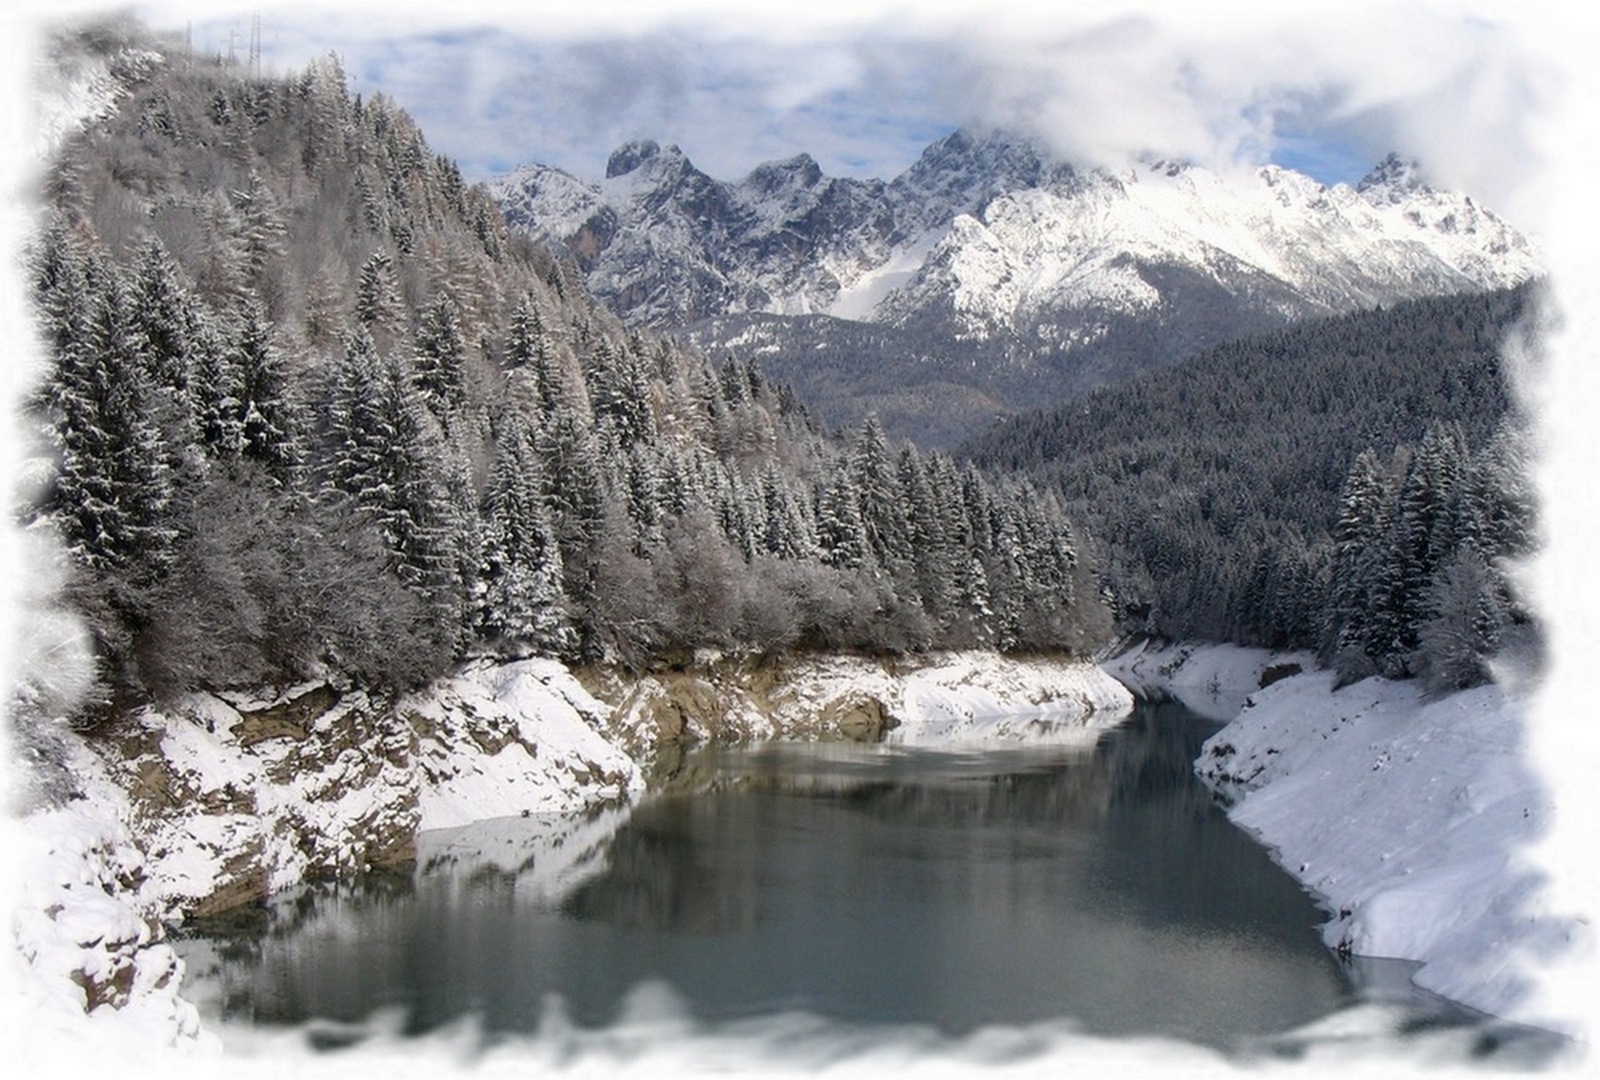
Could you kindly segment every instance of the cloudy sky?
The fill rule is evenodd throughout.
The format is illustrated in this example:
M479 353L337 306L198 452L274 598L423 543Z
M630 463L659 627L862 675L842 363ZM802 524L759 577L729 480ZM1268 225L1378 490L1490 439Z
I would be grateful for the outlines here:
M469 0L442 13L406 3L236 4L154 0L134 8L155 24L188 33L198 48L243 56L258 11L264 62L271 70L289 71L315 56L338 53L359 92L389 94L417 118L434 148L457 159L471 178L483 179L532 160L598 176L611 149L633 137L679 144L703 170L733 180L761 162L809 151L829 174L892 178L933 140L964 124L1004 124L1032 129L1079 162L1114 163L1141 151L1207 162L1280 162L1329 182L1354 182L1390 148L1419 158L1438 181L1512 214L1529 200L1528 177L1540 168L1535 119L1558 106L1563 91L1524 15L1501 3L1344 3L1328 6L1250 3L1061 5L947 0L902 5L879 0L785 4L781 16L753 14L726 0L562 0L528 5Z

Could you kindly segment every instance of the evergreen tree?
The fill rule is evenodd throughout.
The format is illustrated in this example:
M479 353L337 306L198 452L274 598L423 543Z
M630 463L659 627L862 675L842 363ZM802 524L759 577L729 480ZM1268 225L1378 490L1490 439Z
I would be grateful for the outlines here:
M920 457L910 446L901 451L898 467L899 486L904 493L911 563L914 569L913 584L925 611L939 628L947 627L955 614L956 560L959 556L949 543L943 509L936 498L931 478Z
M442 424L450 414L461 407L465 392L463 377L466 355L466 346L461 333L458 307L448 294L442 294L425 310L419 325L415 343L417 390Z
M243 415L243 387L235 350L230 348L215 320L205 319L197 324L192 347L191 374L197 441L202 451L212 460L229 460L239 456L244 446Z
M826 565L845 570L854 570L869 567L872 561L872 551L862 517L860 503L852 471L845 462L841 462L834 467L827 484L818 498L818 541L823 561Z
M1419 628L1420 667L1425 678L1437 688L1450 690L1467 688L1490 680L1490 662L1498 650L1509 619L1500 598L1495 575L1481 555L1469 547L1456 552L1434 580L1429 607L1432 616Z
M537 369L543 366L547 345L543 323L532 297L524 296L512 310L507 337L505 363L510 368L533 367Z
M287 295L285 260L287 252L287 227L278 201L259 172L252 170L245 189L232 192L231 196L239 221L239 234L244 256L244 264L251 292L265 305L269 317L276 319L282 316Z
M78 563L100 576L113 609L133 627L148 616L148 593L171 566L180 531L170 515L174 494L170 449L152 416L153 392L148 383L139 328L128 292L113 269L100 254L80 249L63 253L46 307L56 345L54 365L45 394L50 410L50 431L59 453L59 468L48 509Z
M152 388L161 388L178 399L187 394L197 312L195 304L179 281L179 270L159 240L151 237L140 250L130 300L135 333L141 339L140 350L145 359L146 373Z
M261 464L269 475L283 485L292 483L302 462L298 417L289 393L289 381L285 360L275 341L265 306L249 303L241 313L238 333L229 368L236 373L237 401L238 453Z
M631 548L635 557L646 558L663 543L663 526L666 514L662 495L658 461L655 450L642 443L633 443L626 451L626 485L625 498L629 522L631 526Z
M861 517L869 548L878 562L900 577L911 557L911 548L905 501L884 434L875 417L869 416L863 425L852 447L851 464L852 477L857 491Z
M381 346L401 332L405 322L405 312L394 275L393 260L382 250L373 252L362 265L357 282L354 313L356 318Z
M1376 659L1378 644L1373 620L1379 595L1381 563L1380 545L1388 530L1390 496L1383 471L1375 453L1365 449L1353 464L1345 484L1339 517L1333 533L1333 567L1329 594L1326 603L1326 648L1331 655L1354 648Z
M608 491L598 449L591 430L571 410L562 410L541 433L540 455L544 465L545 493L557 539L563 576L563 591L573 604L574 656L584 660L598 660L604 653L604 637L597 610L601 555L606 535Z

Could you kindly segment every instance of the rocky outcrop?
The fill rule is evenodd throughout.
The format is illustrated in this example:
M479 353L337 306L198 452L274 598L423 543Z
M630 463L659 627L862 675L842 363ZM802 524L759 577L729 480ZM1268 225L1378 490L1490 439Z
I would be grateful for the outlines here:
M144 854L139 892L149 907L165 918L216 914L306 879L333 877L413 860L417 831L527 811L572 810L636 794L644 784L636 766L593 730L604 708L587 697L558 663L527 661L505 665L477 665L422 692L391 700L318 681L269 697L196 694L165 710L145 709L121 716L86 740L106 785L114 790Z
M847 739L860 742L881 742L888 731L898 726L899 722L888 710L882 701L873 696L860 696L840 699L829 704L823 713L823 722Z
M293 881L403 862L412 857L418 814L414 758L419 736L385 703L358 692L341 693L324 684L311 684L262 702L195 694L167 712L147 709L119 717L89 739L109 781L125 794L129 824L144 848L146 869L142 893L166 917L212 914L258 898Z
M613 670L590 669L579 674L589 692L613 706L607 733L638 758L649 758L665 745L760 738L881 740L890 739L962 738L996 733L992 719L1049 705L1055 715L1100 720L1126 712L1132 698L1115 680L1086 664L1052 656L1025 660L975 651L895 659L852 657L749 658L704 653L678 670L629 675Z

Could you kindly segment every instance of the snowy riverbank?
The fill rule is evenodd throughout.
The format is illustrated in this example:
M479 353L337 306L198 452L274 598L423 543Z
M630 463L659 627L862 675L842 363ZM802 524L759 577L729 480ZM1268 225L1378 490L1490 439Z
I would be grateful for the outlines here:
M469 664L452 677L391 702L317 682L267 696L193 695L167 711L142 710L90 738L61 732L56 741L59 776L69 777L79 796L6 823L16 864L12 1020L34 1054L81 1043L213 1054L220 1049L182 995L182 968L163 939L165 926L184 917L263 897L303 880L449 852L431 841L476 821L628 804L645 790L640 760L661 744L764 737L889 738L912 741L1016 740L1037 734L1018 717L1048 702L1052 722L1089 728L1115 723L1127 713L1133 699L1117 681L1090 665L962 652L895 664L852 658L816 658L764 665L707 655L688 671L638 678L596 670L575 674L552 660ZM573 857L564 873L586 873L593 853L568 842Z
M1521 852L1546 827L1551 809L1545 790L1521 754L1527 698L1490 685L1428 701L1415 684L1371 679L1334 691L1332 672L1317 670L1310 658L1221 645L1139 647L1104 665L1140 692L1165 692L1206 715L1231 721L1207 742L1196 770L1231 801L1231 819L1257 836L1333 915L1322 931L1328 946L1356 954L1418 961L1417 984L1481 1011L1518 1022L1570 1032L1570 1015L1559 1015L1537 996L1538 961L1567 944L1575 928L1541 912L1538 876Z

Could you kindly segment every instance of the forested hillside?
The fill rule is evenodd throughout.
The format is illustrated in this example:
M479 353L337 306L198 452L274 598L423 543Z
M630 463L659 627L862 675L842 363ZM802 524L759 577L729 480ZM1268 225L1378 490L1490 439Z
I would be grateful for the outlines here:
M1527 469L1525 433L1508 392L1500 348L1535 301L1528 286L1514 290L1412 301L1382 310L1328 319L1212 348L1170 369L1056 408L1007 420L966 448L974 460L991 467L1023 469L1062 493L1070 513L1106 547L1107 572L1124 626L1169 636L1318 649L1350 670L1427 675L1453 685L1482 680L1487 662L1507 637L1525 637L1532 618L1505 573L1507 561L1528 553L1536 541L1534 497Z
M57 47L80 65L105 65L117 107L67 138L47 173L46 213L27 263L51 370L30 404L51 474L22 508L27 527L58 532L72 558L66 600L88 620L102 664L100 704L334 673L375 689L417 685L469 654L486 652L650 664L694 647L900 651L946 646L1084 650L1107 631L1093 577L1052 494L890 443L874 421L834 438L752 365L628 332L538 247L509 233L493 204L386 98L352 95L333 57L287 78L266 78L117 24L63 34Z

